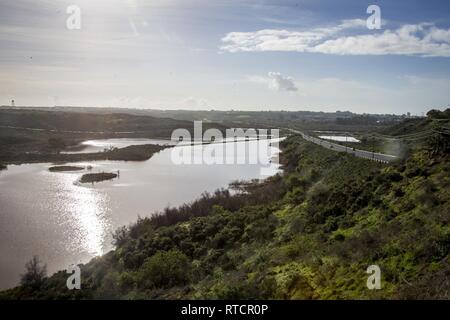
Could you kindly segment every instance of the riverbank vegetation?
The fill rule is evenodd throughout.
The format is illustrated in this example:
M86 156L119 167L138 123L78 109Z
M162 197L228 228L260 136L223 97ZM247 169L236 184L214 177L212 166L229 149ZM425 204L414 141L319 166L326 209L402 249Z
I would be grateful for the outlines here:
M59 172L74 171L78 171L86 169L84 167L76 166L53 166L48 169L51 172Z
M0 147L2 151L0 155L0 163L7 164L17 164L33 162L44 162L67 161L85 161L83 156L68 156L58 155L63 151L68 150L72 151L81 150L80 143L87 140L117 138L147 138L170 139L172 132L177 129L184 128L193 133L193 123L189 121L176 120L167 118L157 118L149 116L120 113L108 114L98 114L78 112L70 112L47 108L41 111L34 108L13 108L1 107L0 112ZM149 157L136 149L140 148L129 148L126 155L122 152L110 152L108 156L120 160L144 160ZM223 125L212 123L204 123L204 130L213 127L224 131ZM87 157L93 160L105 160L105 154Z
M7 163L13 164L32 163L58 162L62 163L103 160L140 161L144 161L149 159L156 153L168 147L167 146L155 145L133 145L122 148L114 148L106 150L102 152L88 153L77 153L73 154L63 153L24 153L14 155L12 159L7 159Z
M389 165L382 164L331 151L303 140L298 136L292 136L282 142L285 171L284 176L276 176L258 186L254 185L244 193L234 194L224 190L204 195L198 200L178 208L170 208L149 218L142 218L133 225L119 229L114 235L116 249L81 266L82 274L82 290L69 291L66 287L66 271L58 272L41 283L38 288L25 285L0 293L0 298L39 299L176 299L180 298L201 299L374 299L382 298L411 299L448 299L450 290L450 193L450 160L448 150L442 142L433 138L409 145L405 158ZM368 290L366 268L371 265L377 265L381 268L382 290Z

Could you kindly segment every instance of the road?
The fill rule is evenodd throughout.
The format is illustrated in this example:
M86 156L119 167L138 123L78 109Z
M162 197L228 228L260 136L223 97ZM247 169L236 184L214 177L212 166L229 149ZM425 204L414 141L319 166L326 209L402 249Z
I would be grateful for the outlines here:
M325 140L310 136L300 131L292 129L288 129L292 132L299 134L306 140L314 143L326 148L339 152L344 152L355 155L355 156L379 162L388 163L399 158L396 156L368 151L364 150L355 149L338 144Z

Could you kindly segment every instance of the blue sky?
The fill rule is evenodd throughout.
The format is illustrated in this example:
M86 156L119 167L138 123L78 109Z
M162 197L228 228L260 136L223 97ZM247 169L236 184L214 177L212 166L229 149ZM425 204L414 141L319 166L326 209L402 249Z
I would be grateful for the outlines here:
M362 113L420 113L432 108L445 108L450 102L450 1L358 1L304 0L294 1L252 0L239 1L227 0L148 0L1 0L0 7L0 104L9 104L13 98L17 105L65 105L172 109L317 110L325 111L346 110ZM67 6L75 4L81 9L81 30L70 30L66 28ZM381 10L382 26L380 30L369 30L366 25L368 5L378 5Z

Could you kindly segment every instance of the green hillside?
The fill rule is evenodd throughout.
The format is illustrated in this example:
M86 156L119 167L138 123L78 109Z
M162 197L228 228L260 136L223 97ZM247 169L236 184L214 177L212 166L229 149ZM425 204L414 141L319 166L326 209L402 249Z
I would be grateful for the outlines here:
M282 143L285 173L257 186L249 186L246 194L233 195L223 190L177 209L168 209L158 217L142 219L132 226L118 230L115 236L117 249L82 266L82 290L69 291L66 287L67 275L63 270L47 279L26 282L21 286L0 294L2 299L15 298L80 298L161 299L174 298L239 299L250 298L273 299L373 299L377 298L450 299L450 168L448 142L448 134L435 133L418 144L409 144L406 158L388 166L325 149L305 141L299 136L291 136ZM381 270L381 290L369 290L366 286L367 277L366 268L371 265L378 265Z

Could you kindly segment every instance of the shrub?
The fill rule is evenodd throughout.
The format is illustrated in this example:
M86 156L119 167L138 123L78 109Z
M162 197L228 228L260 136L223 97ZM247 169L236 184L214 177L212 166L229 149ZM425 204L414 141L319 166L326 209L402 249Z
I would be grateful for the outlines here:
M34 288L39 288L42 284L46 276L46 265L42 265L38 257L35 256L25 264L26 271L21 277L21 285L28 286Z
M150 289L155 288L166 288L185 284L189 280L189 276L191 267L188 257L178 250L172 250L167 252L159 251L157 253L146 260L140 269L138 279L141 287Z

